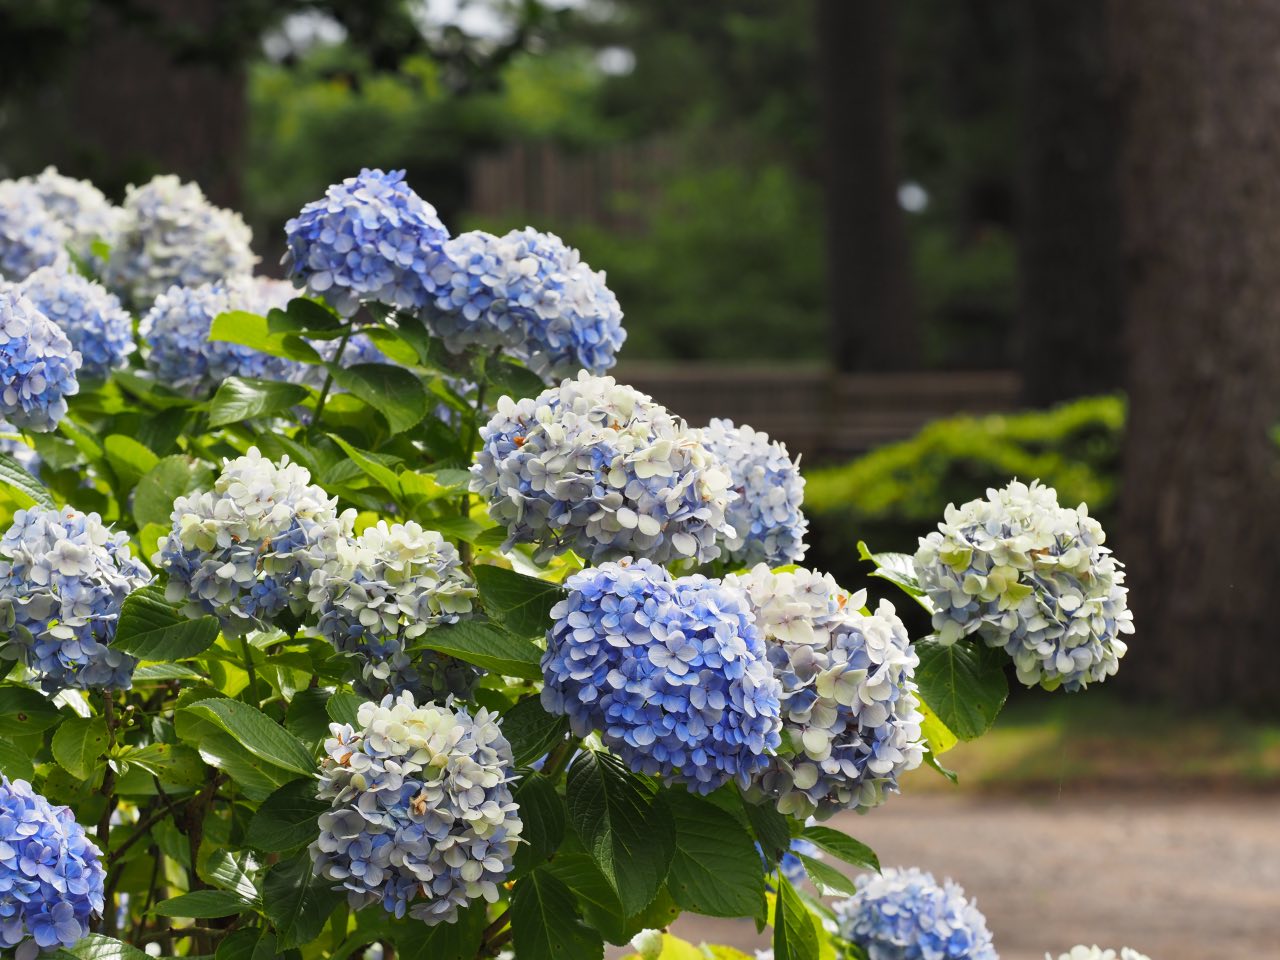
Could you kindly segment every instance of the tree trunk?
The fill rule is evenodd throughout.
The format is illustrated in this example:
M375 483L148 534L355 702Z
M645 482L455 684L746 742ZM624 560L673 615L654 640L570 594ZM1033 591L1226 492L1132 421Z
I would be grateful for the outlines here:
M892 0L818 0L816 21L823 114L829 316L833 365L840 371L902 369L917 366L919 350L909 295L909 263L902 211L898 204L898 148L894 119L896 76L893 53Z
M1224 706L1275 713L1280 706L1280 666L1275 595L1280 586L1280 466L1271 432L1280 419L1280 9L1278 0L1112 0L1112 22L1127 109L1123 162L1130 410L1125 455L1119 553L1128 564L1137 631L1123 675L1146 691L1190 709Z
M1107 48L1107 0L1043 0L1022 5L1021 165L1019 349L1026 401L1039 407L1085 395L1117 390L1121 386L1123 293L1118 185L1118 135L1114 89Z

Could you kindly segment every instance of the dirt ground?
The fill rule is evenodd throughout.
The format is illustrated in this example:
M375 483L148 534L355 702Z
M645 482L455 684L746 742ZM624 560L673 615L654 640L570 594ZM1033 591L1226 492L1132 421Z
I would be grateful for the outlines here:
M1078 794L1039 799L958 795L897 797L869 815L837 818L832 824L872 845L885 865L916 865L959 881L987 916L1001 960L1042 960L1047 950L1056 955L1079 942L1138 949L1156 960L1280 960L1280 797L1216 796L1161 798ZM685 916L672 931L690 940L729 943L745 950L764 945L751 924Z

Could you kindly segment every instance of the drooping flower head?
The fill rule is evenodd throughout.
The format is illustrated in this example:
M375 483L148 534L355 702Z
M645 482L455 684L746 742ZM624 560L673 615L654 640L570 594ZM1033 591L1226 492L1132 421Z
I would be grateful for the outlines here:
M580 254L555 235L525 228L500 237L478 230L450 239L444 246L444 256L431 275L435 297L430 308L423 313L429 327L455 353L469 346L502 347L550 383L584 369L599 376L612 368L626 335L618 300L605 284L605 277L582 262Z
M53 806L27 782L0 776L0 948L15 949L15 959L28 960L45 951L72 947L90 933L90 920L103 912L105 871L100 861L101 854L66 806Z
M804 480L800 475L798 461L791 461L784 443L771 441L768 435L747 426L735 427L731 420L713 419L700 433L703 443L729 473L732 487L739 496L727 509L727 519L734 532L724 545L732 562L742 566L763 562L773 566L796 563L803 559L807 547L804 541L809 522L802 512Z
M542 666L544 681L542 703L549 712L567 715L577 736L599 729L604 743L636 771L661 776L706 794L732 779L744 786L768 763L768 754L779 744L778 686L764 657L764 648L742 592L698 575L673 580L664 569L644 559L585 569L566 580L569 596L555 605Z
M308 598L318 619L318 629L339 651L363 660L366 688L398 693L408 689L424 702L469 693L477 671L443 657L425 656L417 665L404 651L434 626L455 622L471 611L476 589L462 570L459 552L438 533L413 522L389 525L381 520L350 543L339 543L335 563L312 573Z
M420 198L405 182L403 171L363 170L359 175L328 187L324 198L307 204L286 226L288 248L284 262L295 285L324 299L345 316L353 315L363 301L376 301L407 310L420 310L430 299L428 276L438 262L448 233L432 206Z
M266 627L291 604L303 609L311 571L335 557L340 543L351 536L355 512L336 513L336 500L311 483L309 471L284 457L278 465L262 457L257 448L251 448L246 455L226 462L212 489L180 497L174 502L171 533L160 538L153 562L168 573L167 599L184 603L188 616L216 615L226 632L234 634Z
M62 330L15 287L0 285L0 416L17 428L41 432L53 431L67 412L67 397L78 393L77 372L81 365L81 357Z
M126 365L128 357L136 348L131 317L122 307L118 298L98 283L76 272L53 267L45 267L33 273L20 285L22 293L49 319L63 331L82 359L80 376L102 380L113 370Z
M744 591L765 642L769 661L781 685L782 747L757 779L754 790L776 800L780 811L796 817L816 816L824 819L841 810L874 807L895 791L900 774L918 766L923 760L920 726L922 719L912 677L919 660L891 603L883 600L874 614L864 614L865 592L848 595L829 576L803 569L777 574L761 563L746 574L727 576L726 583Z
M45 208L38 193L29 183L20 181L0 181L0 280L18 283L41 267L67 264L66 244L70 233Z
M523 826L509 786L513 773L512 752L492 713L481 708L473 717L446 704L416 704L408 693L361 705L356 726L331 724L332 738L326 741L318 796L332 805L319 819L320 834L310 847L316 874L344 889L353 910L377 903L396 916L409 915L430 925L454 922L458 909L479 901L493 903L508 872Z
M1029 486L1015 480L1001 490L988 490L987 499L949 507L937 531L922 539L914 560L918 580L936 607L932 624L943 642L951 643L976 633L988 646L1002 648L1012 657L1020 680L1026 685L1074 691L1113 675L1128 647L1121 635L1134 632L1122 567L1104 545L1105 533L1083 504L1075 509L1059 507L1055 491L1034 481Z
M66 245L79 259L100 269L103 264L92 248L99 242L113 246L124 214L91 182L62 175L51 165L34 177L23 178L22 182L30 185L51 217L68 231Z
M870 960L998 960L985 919L973 900L966 898L962 888L949 879L939 884L930 873L914 868L886 868L880 875L862 875L856 881L857 892L849 898L834 905L840 936L862 948Z
M489 515L508 529L508 544L535 543L542 558L572 549L593 563L634 555L663 563L685 560L708 561L720 555L717 536L726 536L725 510L732 496L725 471L686 425L645 395L608 377L594 377L583 373L533 398L515 402L503 396L491 421L479 431L484 444L472 468L471 489L489 499Z
M118 234L105 270L106 284L137 310L144 310L171 286L192 287L250 273L257 259L251 249L252 233L239 214L210 204L196 183L184 183L174 175L163 175L127 190Z
M68 689L117 689L130 687L136 659L111 647L124 597L152 581L147 567L131 555L126 532L112 532L95 513L86 514L70 509L34 508L16 511L12 525L0 540L0 633L8 637L0 649L0 656L20 659L50 693Z
M193 398L207 395L229 376L286 381L299 378L306 365L231 342L209 340L213 322L221 314L237 310L265 313L273 304L262 302L262 292L255 278L241 277L193 287L173 287L157 298L140 323L139 334L150 348L146 359L147 365L158 381Z
M1114 949L1103 949L1096 946L1077 945L1066 953L1060 955L1058 960L1118 960L1147 960L1151 959L1137 951L1127 947L1121 948L1118 954ZM1053 960L1052 955L1046 952L1046 960Z

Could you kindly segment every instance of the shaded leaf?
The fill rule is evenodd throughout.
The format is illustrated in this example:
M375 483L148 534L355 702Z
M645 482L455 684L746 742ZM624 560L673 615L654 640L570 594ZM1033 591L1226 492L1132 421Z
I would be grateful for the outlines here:
M716 804L681 789L671 789L663 795L675 821L676 843L667 883L675 902L685 909L708 916L737 917L754 915L763 901L764 885L760 856L750 835L736 819Z
M463 621L455 624L440 626L426 632L415 643L415 648L434 650L502 675L531 679L541 679L541 650L530 642L513 636L493 625L478 621Z
M393 434L398 434L413 427L424 418L429 409L427 392L420 379L408 369L388 364L357 364L343 368L331 363L326 365L332 375L335 383L379 412L386 420Z
M1004 669L1007 659L1003 653L980 644L964 640L948 645L933 637L926 637L913 645L921 661L915 672L920 698L949 731L961 740L972 740L989 730L1009 694Z
M523 960L598 960L603 956L603 940L598 932L588 927L579 919L571 891L561 880L545 868L538 868L516 883L511 908L513 939L516 956Z
M501 716L501 729L511 745L515 767L528 766L547 754L555 745L563 740L569 729L568 717L548 714L542 706L538 695L534 694L520 700Z
M485 612L509 632L519 637L543 637L551 624L550 610L566 593L562 586L492 565L482 564L474 567L473 572Z
M116 634L110 646L144 660L178 660L193 657L207 649L216 639L220 629L219 621L210 615L189 621L178 608L165 601L163 588L152 585L136 591L125 598L120 614Z
M304 852L273 865L268 871L263 882L263 911L271 920L276 931L278 947L285 948L307 944L320 934L330 914L344 898L342 894L331 889L332 882L313 874L310 852Z
M300 779L287 784L277 790L260 805L250 821L245 836L245 844L267 853L286 853L302 847L314 840L318 832L317 819L330 805L316 798L316 783L307 779Z
M252 910L252 906L234 893L223 890L198 890L163 901L155 905L154 913L161 916L187 918L216 918L234 916Z

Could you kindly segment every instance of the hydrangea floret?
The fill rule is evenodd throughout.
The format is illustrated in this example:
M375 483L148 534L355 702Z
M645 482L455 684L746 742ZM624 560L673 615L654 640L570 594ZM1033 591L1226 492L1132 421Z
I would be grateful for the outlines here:
M196 183L184 183L177 176L163 174L140 186L129 186L123 206L118 233L105 269L105 282L129 304L141 312L172 286L193 287L251 273L256 260L251 248L252 233L239 214L211 204Z
M430 329L455 353L471 346L502 347L550 383L583 369L599 376L613 367L626 335L618 300L606 285L605 276L582 262L579 251L566 245L558 236L526 228L499 237L480 230L462 234L445 243L443 257L431 274L435 300L423 314Z
M41 267L54 265L65 266L67 262L66 246L69 236L67 231L45 208L38 193L29 183L18 181L0 181L0 280L18 283Z
M118 299L100 284L76 272L53 267L45 267L33 273L20 285L22 292L42 313L62 330L82 357L80 376L103 380L111 371L127 364L129 355L135 350L132 319Z
M92 919L103 914L105 870L100 860L101 854L67 806L53 806L24 779L10 780L0 773L0 948L14 951L15 960L32 960L43 952L72 947L88 935Z
M468 694L477 671L443 657L429 656L419 665L404 655L407 648L434 626L456 622L471 611L476 588L462 570L458 550L438 533L413 522L391 524L380 521L350 543L339 542L336 563L314 570L311 576L308 598L318 619L318 629L338 651L361 659L368 688L397 693L409 688L422 701L442 699L449 694Z
M863 949L869 960L998 960L984 916L959 885L947 879L940 885L930 873L914 868L886 868L880 875L863 875L856 880L856 894L834 905L840 936Z
M1067 952L1059 956L1057 960L1151 960L1148 957L1128 947L1121 948L1118 954L1114 949L1105 949L1095 946L1077 945ZM1053 960L1052 954L1046 953L1045 960Z
M410 694L360 706L356 726L331 724L332 737L326 741L318 797L331 805L319 818L319 838L310 845L315 873L343 889L353 910L379 903L397 918L408 914L430 925L456 920L458 910L476 901L496 902L523 828L511 791L513 754L492 713L482 708L472 715L447 703L417 705Z
M737 428L731 420L712 419L700 434L703 443L729 473L732 487L738 496L727 509L727 520L734 533L724 543L729 560L737 566L750 566L760 562L778 566L800 562L805 556L808 521L802 511L804 480L799 471L799 462L791 459L784 444L770 440L769 436L746 425Z
M719 538L730 536L724 514L731 498L728 475L687 425L645 395L608 377L596 377L583 372L532 399L501 398L492 419L479 431L483 443L472 469L471 489L489 500L489 516L508 529L507 544L536 543L541 560L570 549L594 563L636 555L662 563L685 561L705 562L720 556Z
M66 398L79 392L77 373L81 365L81 357L63 331L15 287L0 285L0 416L16 428L38 432L51 432L68 411Z
M588 568L567 579L568 596L555 605L542 664L544 683L541 702L550 713L567 715L578 737L599 729L604 743L634 770L682 783L703 795L732 780L744 787L762 770L779 742L779 688L764 657L764 647L742 592L696 574L675 580L660 566L643 559Z
M882 600L874 615L864 612L865 591L847 595L830 576L800 568L789 572L774 572L761 563L745 574L727 576L724 582L746 593L753 617L765 641L769 663L781 685L782 747L756 779L755 791L775 800L781 812L800 818L814 815L822 820L844 809L865 809L882 803L888 793L897 792L898 776L922 763L921 715L913 675L919 660L892 603Z
M363 170L359 175L330 186L323 198L308 204L285 225L288 248L283 261L295 285L325 300L346 317L354 314L362 302L375 301L407 310L421 310L431 298L428 276L436 266L448 233L433 207L416 194L405 181L403 171Z
M918 580L934 605L933 626L945 644L976 633L988 646L1004 649L1013 659L1019 679L1026 685L1074 691L1113 675L1128 646L1121 636L1134 632L1122 567L1104 545L1105 533L1083 504L1075 509L1060 507L1053 487L1014 481L958 508L950 504L937 531L921 539L914 561Z
M111 531L95 513L86 514L67 507L59 511L40 507L15 512L13 524L0 539L0 633L8 637L0 647L0 657L20 660L49 693L71 688L117 689L130 687L136 659L111 647L124 597L152 581L150 570L130 553L127 533Z
M305 610L307 586L314 570L335 560L340 545L351 537L355 514L352 509L338 515L336 501L310 482L310 473L284 456L278 465L267 459L254 447L241 457L226 462L213 488L175 499L170 533L160 539L152 562L169 574L166 595L171 603L183 603L188 616L216 615L230 635L265 627L290 606Z
M114 245L124 215L92 182L61 175L54 166L50 166L34 177L23 178L22 182L30 185L51 217L66 228L69 234L66 243L70 250L85 263L99 267L103 265L102 258L93 251L96 244Z

